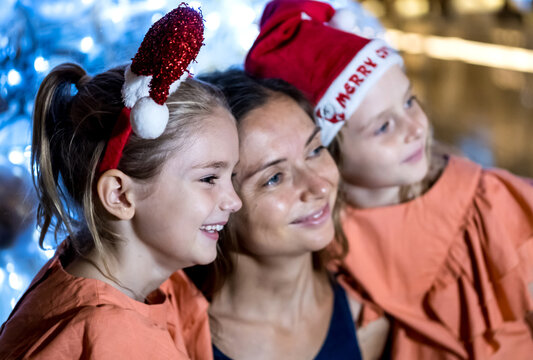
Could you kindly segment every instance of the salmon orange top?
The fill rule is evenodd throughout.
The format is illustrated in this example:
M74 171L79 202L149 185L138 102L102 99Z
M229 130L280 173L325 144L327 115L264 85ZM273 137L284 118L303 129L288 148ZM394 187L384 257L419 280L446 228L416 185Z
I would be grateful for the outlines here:
M392 206L363 209L347 208L343 215L343 225L350 247L344 266L360 284L367 296L395 319L392 334L391 355L396 359L533 359L533 341L525 317L533 308L533 301L527 289L533 278L533 187L521 179L503 170L494 169L486 170L466 159L451 157L441 177L428 192L412 201Z
M60 246L54 257L42 268L9 317L0 329L0 359L131 359L213 359L207 312L208 303L181 271L176 272L156 290L149 295L144 303L134 300L113 287L99 280L75 277L65 271L59 259L65 246Z

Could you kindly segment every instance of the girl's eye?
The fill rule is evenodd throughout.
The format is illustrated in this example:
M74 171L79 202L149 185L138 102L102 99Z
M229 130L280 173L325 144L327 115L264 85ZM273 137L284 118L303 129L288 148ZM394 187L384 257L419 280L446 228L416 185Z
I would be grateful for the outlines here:
M388 130L390 123L390 121L386 121L379 129L375 131L374 135L379 135L386 132Z
M316 148L312 150L309 156L309 157L313 158L314 157L318 157L322 152L325 148L323 145L321 145Z
M262 186L272 186L276 185L281 181L282 175L281 173L276 173L274 176L270 177L266 183Z
M406 102L404 106L405 106L406 110L407 109L411 108L417 100L416 96L414 95L412 95Z
M205 183L212 185L214 185L216 180L218 179L218 177L214 175L212 175L210 176L205 177L199 180L202 182Z

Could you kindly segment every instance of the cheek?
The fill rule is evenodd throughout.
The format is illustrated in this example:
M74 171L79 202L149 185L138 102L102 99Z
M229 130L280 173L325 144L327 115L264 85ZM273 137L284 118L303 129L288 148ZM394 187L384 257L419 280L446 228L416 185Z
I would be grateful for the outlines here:
M249 231L261 231L275 229L286 222L290 209L290 202L291 196L280 189L277 191L268 192L254 196L246 196L244 193L242 197L243 205L243 209L238 213L242 214L240 223L247 226Z
M211 193L203 191L191 191L193 190L187 192L187 196L180 199L173 204L175 206L183 219L188 219L192 226L200 225L207 221L210 215L214 210L216 206L216 197Z
M399 162L400 155L398 151L397 147L389 145L385 142L368 141L364 147L358 146L354 146L345 152L343 152L342 174L344 178L375 179L385 176L392 171Z
M323 178L328 180L335 188L338 186L340 176L338 167L332 157L328 154L327 156L324 156L324 158L319 165L319 173Z
M286 203L282 201L274 201L271 199L255 199L253 202L248 199L243 199L243 208L231 218L234 222L240 246L253 254L259 254L271 251L271 244L276 242L280 239L287 224L288 215L287 211L288 207Z
M374 142L360 139L360 140L356 142L350 143L345 142L341 148L344 167L349 167L353 171L357 168L370 166L375 163L376 158L376 154L382 151L380 146Z

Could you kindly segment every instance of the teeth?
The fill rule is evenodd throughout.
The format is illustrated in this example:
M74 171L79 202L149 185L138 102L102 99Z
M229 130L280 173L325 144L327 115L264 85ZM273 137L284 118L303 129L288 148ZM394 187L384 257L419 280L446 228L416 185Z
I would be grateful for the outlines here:
M317 219L318 218L323 214L323 210L319 212L312 216L313 219Z
M212 233L216 231L217 232L222 230L224 226L222 225L218 225L219 224L215 225L203 225L199 228L202 230L205 230Z

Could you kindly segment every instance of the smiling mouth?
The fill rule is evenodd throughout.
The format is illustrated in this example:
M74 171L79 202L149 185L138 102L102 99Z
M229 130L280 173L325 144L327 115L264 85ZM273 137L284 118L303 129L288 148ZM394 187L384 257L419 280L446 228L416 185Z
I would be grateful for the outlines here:
M291 222L291 224L313 225L317 225L321 224L329 217L330 213L330 207L328 202L326 205L319 210L309 215Z
M211 225L202 225L200 228L200 230L205 231L211 233L213 233L221 231L224 227L224 225L220 224L213 224Z
M424 146L419 146L421 147L401 162L404 163L408 163L417 162L422 159L422 158L424 154Z

